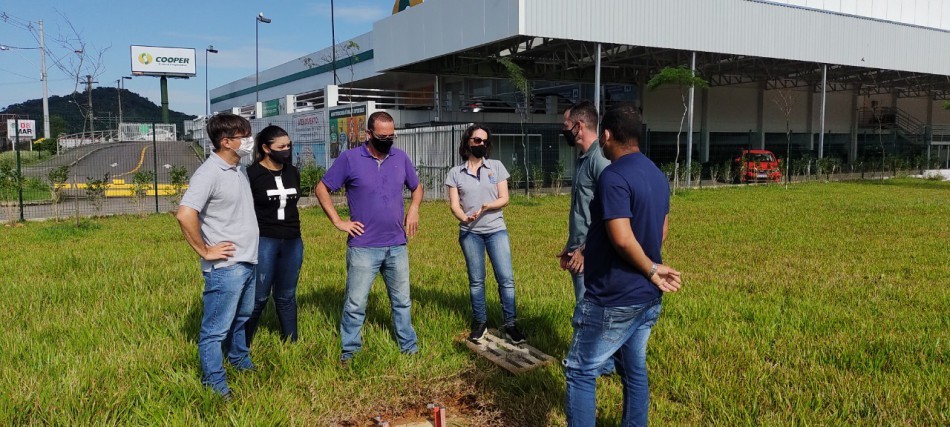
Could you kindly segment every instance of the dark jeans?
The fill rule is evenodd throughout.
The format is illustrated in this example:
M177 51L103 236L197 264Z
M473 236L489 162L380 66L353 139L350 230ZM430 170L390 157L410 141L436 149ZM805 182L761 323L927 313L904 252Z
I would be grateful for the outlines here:
M297 339L298 312L297 307L296 292L303 255L303 243L301 238L291 239L279 239L264 237L260 237L259 244L255 299L253 311L247 324L247 344L250 345L259 323L260 318L272 292L282 339L293 341Z

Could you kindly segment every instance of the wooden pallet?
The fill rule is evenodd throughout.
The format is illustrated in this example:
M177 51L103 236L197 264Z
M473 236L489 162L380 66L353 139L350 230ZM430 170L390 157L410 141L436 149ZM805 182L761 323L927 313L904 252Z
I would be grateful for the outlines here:
M466 346L472 351L508 371L517 375L554 362L556 359L525 343L515 345L502 338L500 333L496 330L490 328L478 344L465 338Z

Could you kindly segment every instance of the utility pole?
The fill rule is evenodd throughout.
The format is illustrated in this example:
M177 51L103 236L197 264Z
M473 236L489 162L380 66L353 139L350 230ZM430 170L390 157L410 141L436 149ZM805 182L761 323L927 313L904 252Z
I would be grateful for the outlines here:
M38 24L39 28L42 74L41 72L43 91L43 115L44 137L50 139L51 137L50 130L49 111L47 85L47 77L46 58L44 32L43 21L39 19ZM57 142L57 155L59 151L59 145Z
M131 80L131 77L127 76L122 76L117 80L118 98L118 120L116 132L116 136L120 141L122 136L121 131L121 124L123 121L123 117L121 97L121 92L124 88L124 80Z
M89 114L90 126L90 133L94 139L94 130L95 132L94 123L94 118L92 98L92 84L99 83L92 80L92 76L87 74L87 94Z

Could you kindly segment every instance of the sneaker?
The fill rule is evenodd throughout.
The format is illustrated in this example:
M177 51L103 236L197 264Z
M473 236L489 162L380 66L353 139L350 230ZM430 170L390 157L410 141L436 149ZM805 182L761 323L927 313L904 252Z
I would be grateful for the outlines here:
M468 337L469 341L477 342L484 338L485 334L487 330L487 325L484 323L478 323L473 321L471 325L471 331Z
M525 342L526 340L524 336L520 330L515 325L511 325L504 328L505 337L513 344L520 344Z
M233 394L229 391L221 395L222 400L225 402L231 402L233 399Z

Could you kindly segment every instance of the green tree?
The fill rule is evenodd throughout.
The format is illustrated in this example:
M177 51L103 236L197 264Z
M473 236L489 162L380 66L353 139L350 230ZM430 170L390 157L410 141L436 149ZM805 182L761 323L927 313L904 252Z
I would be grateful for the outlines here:
M678 186L679 174L680 138L687 113L688 113L687 95L690 88L708 88L708 83L703 79L695 75L692 70L683 66L677 67L666 67L661 70L648 81L647 86L651 90L666 86L674 86L679 90L683 107L683 112L676 138L676 155L674 163L674 171L673 175L674 179L673 191L674 195Z
M509 57L501 57L496 59L505 69L511 81L524 100L524 108L520 109L519 113L523 152L523 164L526 180L531 180L531 173L528 166L527 137L525 130L526 115L530 112L530 105L532 89L530 83L524 75L524 70ZM525 191L525 195L529 195L530 182L526 182Z

